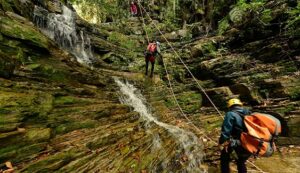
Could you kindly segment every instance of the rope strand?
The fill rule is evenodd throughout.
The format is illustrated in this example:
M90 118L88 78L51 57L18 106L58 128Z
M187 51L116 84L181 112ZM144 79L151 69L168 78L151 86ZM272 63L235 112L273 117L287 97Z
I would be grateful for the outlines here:
M204 94L207 98L214 108L223 119L224 119L224 117L219 110L215 105L214 103L208 95L204 89L199 83L198 81L190 70L184 62L180 57L176 50L174 48L164 35L161 31L153 21L149 14L148 13L144 8L142 5L140 5L141 7L150 19L151 22L159 32L171 48L175 54L178 59L179 57L179 59L189 73L190 74L197 84L199 88Z
M180 60L181 62L195 81L200 89L205 95L210 102L214 108L222 118L223 120L224 118L224 117L214 103L210 98L204 89L199 83L188 67L180 57L179 55L174 48L163 34L159 28L155 24L150 16L143 6L141 5L139 0L138 0L139 6L139 8L143 10L149 18L151 22L159 32L166 41L171 48L175 54ZM194 128L201 132L201 131L186 115L179 104L173 89L172 86L168 71L166 65L163 60L163 57L162 59L163 65L166 72L167 77L170 89L171 94L172 94L175 101L181 113L187 120L187 121L191 123ZM262 173L267 173L265 172L253 163L251 161L247 160L247 163L251 164L254 167L259 171ZM204 134L202 135L217 145L218 143L206 135ZM143 15L142 14L143 25L145 26ZM148 38L147 31L145 30L147 36L147 40Z

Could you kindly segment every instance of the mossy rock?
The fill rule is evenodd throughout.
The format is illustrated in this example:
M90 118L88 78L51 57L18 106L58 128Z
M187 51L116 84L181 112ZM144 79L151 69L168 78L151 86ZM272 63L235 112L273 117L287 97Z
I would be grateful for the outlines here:
M187 113L193 113L201 108L202 104L202 97L200 93L190 92L184 92L178 95L178 100L179 104L183 107L183 110Z
M40 122L45 119L47 114L52 110L52 106L53 98L51 94L43 93L34 93L33 91L31 94L29 90L29 93L13 92L1 92L0 95L0 108L4 109L9 112L10 112L21 121L33 122L36 121Z
M62 134L70 132L78 129L91 128L95 128L98 122L94 120L84 120L86 121L76 122L71 122L64 124L59 125L55 130L56 134Z
M38 143L36 142L41 142L48 141L51 137L51 129L49 128L31 128L33 129L28 129L26 132L26 133L25 137L28 141Z
M196 45L193 47L192 47L191 51L192 57L196 58L200 56L200 57L203 56L214 56L214 52L215 53L217 49L216 46L216 42L214 41L210 41L206 42L200 43Z
M17 60L14 58L10 58L6 55L0 50L0 77L8 78L12 76L16 67L18 66Z
M16 143L18 144L14 144L1 148L0 153L0 161L1 163L6 161L9 160L13 162L14 163L18 163L27 159L31 159L37 156L39 152L45 150L48 144L46 143L40 143L29 145L24 144L26 143Z
M86 99L73 96L57 96L59 97L55 97L54 104L55 107L61 107L71 105L77 104L84 105L93 103L93 100Z
M0 16L1 21L0 26L1 30L0 31L3 35L24 41L28 44L30 44L41 48L45 48L45 49L49 48L50 43L48 38L46 37L40 32L33 28L35 27L28 22L26 23L22 23L18 21L5 16Z
M246 84L240 83L242 84L237 84L230 86L230 90L236 95L239 95L241 99L253 104L256 104L261 103L262 98L260 98L258 93L255 89L251 87Z
M68 150L70 151L65 151L48 157L33 163L32 163L21 170L20 171L20 172L29 173L33 173L50 172L54 172L63 166L66 165L80 156L81 153L77 151L73 150Z
M214 103L217 106L223 109L224 109L228 108L226 106L227 100L234 96L234 95L230 89L229 87L218 87L220 88L215 88L206 90L206 92L211 99ZM202 94L203 100L203 105L207 106L211 106L211 104L209 100L208 100L204 94Z
M300 118L298 117L292 117L294 118L290 118L289 122L288 120L289 135L289 136L294 137L300 137L300 127L299 129L300 123Z
M1 0L0 3L4 11L9 11L13 12L13 7L12 9L13 4L12 4L6 0Z
M12 131L17 129L21 123L23 119L23 117L16 113L14 113L10 111L4 111L2 112L1 110L8 110L8 108L5 109L1 108L0 107L0 132L7 132Z
M43 77L49 80L57 82L68 82L70 79L68 75L68 71L62 67L58 66L54 66L56 65L50 63L50 61L47 65L47 62L43 62L43 64L33 63L35 64L29 64L25 66L24 65L24 69L31 71L35 73L35 75L40 75L38 76Z

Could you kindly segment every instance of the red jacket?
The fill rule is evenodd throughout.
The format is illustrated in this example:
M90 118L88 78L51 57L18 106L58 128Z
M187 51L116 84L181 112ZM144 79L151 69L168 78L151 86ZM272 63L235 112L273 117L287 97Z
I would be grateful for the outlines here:
M137 8L136 4L131 4L130 9L131 13L137 14Z

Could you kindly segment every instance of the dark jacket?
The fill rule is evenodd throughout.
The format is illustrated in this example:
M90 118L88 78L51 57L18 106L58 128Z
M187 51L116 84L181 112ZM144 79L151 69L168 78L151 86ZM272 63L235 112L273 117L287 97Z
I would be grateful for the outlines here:
M224 142L228 140L232 137L234 139L239 139L240 137L241 132L246 130L243 120L241 116L250 114L250 111L244 108L237 106L235 106L232 108L226 113L225 118L223 122L221 133L221 135L219 139L219 144L223 144ZM238 112L239 113L241 114L239 116ZM236 113L237 111L238 113Z

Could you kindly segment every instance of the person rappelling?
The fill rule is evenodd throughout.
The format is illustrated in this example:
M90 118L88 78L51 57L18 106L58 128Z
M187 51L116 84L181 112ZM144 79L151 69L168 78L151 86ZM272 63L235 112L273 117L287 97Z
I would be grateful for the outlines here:
M237 156L236 161L237 165L238 173L247 173L246 162L251 155L255 158L259 156L264 157L270 157L276 151L276 147L275 143L278 136L281 132L281 124L279 120L275 117L269 114L259 113L258 112L252 113L247 109L243 108L242 102L238 98L233 98L228 101L227 106L230 110L226 113L225 118L223 122L221 133L219 140L219 147L222 149L221 154L221 173L230 173L230 169L229 164L231 159L230 156L233 151L235 152Z
M130 7L130 11L132 16L137 16L138 12L137 6L135 2L133 1L132 0Z
M158 53L161 57L160 50L160 42L156 41L156 42L153 41L149 43L145 52L144 51L146 66L146 70L145 74L147 77L148 73L148 70L149 62L151 62L151 72L150 77L154 77L153 76L155 61L157 55Z
M247 169L245 163L247 160L251 155L247 150L242 147L239 140L242 132L245 131L245 126L242 117L238 114L242 114L245 115L250 114L250 111L242 107L243 105L242 103L239 99L235 98L234 99L230 99L227 104L228 109L230 110L226 113L225 118L222 127L221 134L219 140L219 145L222 150L221 153L221 172L224 173L230 173L230 171L229 164L231 159L230 156L233 151L235 151L238 157L237 162L238 173L247 173Z

